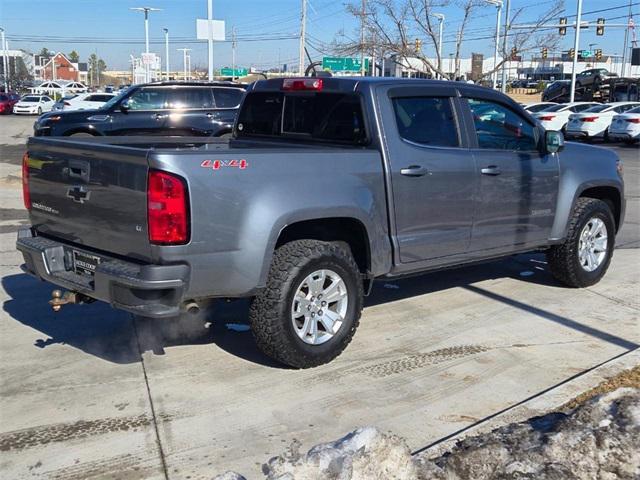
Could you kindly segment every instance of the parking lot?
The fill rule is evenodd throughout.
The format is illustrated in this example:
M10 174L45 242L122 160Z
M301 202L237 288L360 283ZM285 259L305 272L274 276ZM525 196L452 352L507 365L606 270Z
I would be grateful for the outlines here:
M610 270L600 284L576 291L560 286L547 271L543 255L534 253L496 262L394 281L378 281L367 301L358 333L345 353L329 365L302 371L284 369L259 353L247 328L247 302L219 303L207 336L168 344L152 326L139 324L126 314L101 303L66 307L56 315L47 304L53 287L20 273L21 258L14 249L16 230L27 222L20 191L20 157L34 117L0 117L0 244L3 310L0 314L1 389L0 400L0 468L8 478L176 478L207 479L230 468L254 479L267 459L282 452L296 439L304 448L336 438L358 426L375 425L405 437L415 451L524 402L599 365L635 351L640 343L640 256L640 148L608 143L624 160L627 202L627 214Z

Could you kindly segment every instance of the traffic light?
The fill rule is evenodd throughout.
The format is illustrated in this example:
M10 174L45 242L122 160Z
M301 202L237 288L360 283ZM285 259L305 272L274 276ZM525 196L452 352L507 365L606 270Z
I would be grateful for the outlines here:
M571 48L568 53L570 59L573 59L575 55L575 49L573 48Z
M605 25L605 18L598 18L596 24L597 24L596 31L596 36L600 36L604 35Z
M417 38L415 40L415 50L419 52L422 48L422 40L421 40Z
M517 56L517 49L516 47L512 47L511 52L511 56L510 54L511 60L515 60Z
M547 59L548 57L548 49L545 47L543 47L541 51L541 55L543 59Z
M567 25L567 17L561 17L559 21L560 25L563 25L559 29L559 33L561 36L565 36L567 31L567 29L565 25Z
M597 60L601 60L602 58L602 49L596 49L595 52L595 59Z

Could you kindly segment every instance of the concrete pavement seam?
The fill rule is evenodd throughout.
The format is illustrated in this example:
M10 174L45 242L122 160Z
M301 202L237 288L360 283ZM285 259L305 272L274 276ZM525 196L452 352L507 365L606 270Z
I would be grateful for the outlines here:
M135 334L136 338L136 342L140 358L144 379L152 416L152 421L156 436L156 441L158 448L160 458L165 480L169 480L168 470L164 453L161 441L153 399L150 390L150 386L143 356L143 352L140 345L139 337L134 315L130 316Z

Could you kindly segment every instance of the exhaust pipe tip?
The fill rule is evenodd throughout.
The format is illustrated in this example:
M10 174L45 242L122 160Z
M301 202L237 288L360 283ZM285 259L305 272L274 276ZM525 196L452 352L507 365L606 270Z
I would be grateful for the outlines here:
M199 304L194 301L190 301L185 303L184 308L188 313L194 315L199 313L201 309Z

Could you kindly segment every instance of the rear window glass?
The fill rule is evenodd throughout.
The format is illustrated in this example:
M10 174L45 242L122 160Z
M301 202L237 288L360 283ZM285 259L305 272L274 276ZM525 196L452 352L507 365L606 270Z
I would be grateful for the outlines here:
M360 97L355 94L329 93L317 93L285 94L281 92L256 92L248 94L238 119L237 136L284 136L338 143L361 144L366 143L366 135Z
M555 105L549 106L541 110L543 112L554 112L559 111L568 107L564 104L557 104L559 105Z
M600 112L611 107L609 106L611 105L604 104L600 105L594 106L583 111L586 112Z
M236 108L240 103L245 90L234 88L214 88L213 91L215 102L217 108Z
M34 96L27 96L22 99L22 102L32 103L33 102L38 102L40 101L40 97Z
M636 107L628 111L627 113L640 113L640 106Z

